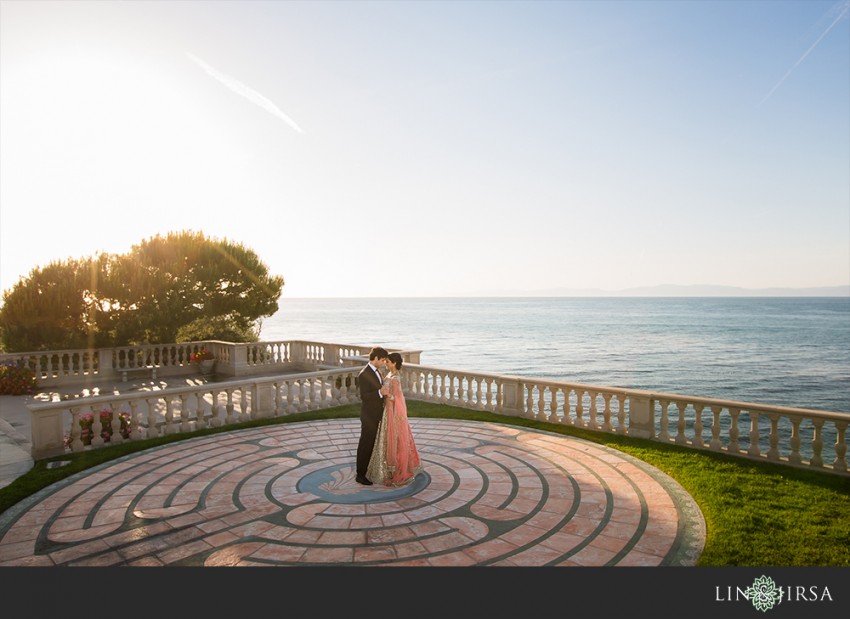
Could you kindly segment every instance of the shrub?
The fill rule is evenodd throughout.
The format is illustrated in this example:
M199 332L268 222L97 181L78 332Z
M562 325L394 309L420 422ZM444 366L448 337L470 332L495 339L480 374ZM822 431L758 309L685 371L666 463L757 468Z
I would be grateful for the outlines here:
M36 389L36 380L35 375L32 369L26 366L16 362L8 362L0 365L0 395L20 395L33 393Z

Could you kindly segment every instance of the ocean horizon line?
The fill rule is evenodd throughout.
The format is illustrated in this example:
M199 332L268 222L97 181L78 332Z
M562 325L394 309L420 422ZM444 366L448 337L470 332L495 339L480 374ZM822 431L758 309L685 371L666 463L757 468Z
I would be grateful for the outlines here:
M324 299L462 299L495 298L501 299L518 298L549 299L556 298L802 298L839 298L850 297L850 285L807 287L782 287L750 288L716 285L657 285L613 290L595 289L577 289L555 288L549 289L488 291L471 294L372 295L286 295L285 287L281 298Z
M402 295L392 296L388 295L374 296L365 295L357 296L302 296L298 295L282 296L280 300L351 300L372 299L376 300L395 299L456 299L460 300L479 299L787 299L850 298L850 293L846 294L820 295L637 295L615 294L587 295L512 295L508 294L500 295Z

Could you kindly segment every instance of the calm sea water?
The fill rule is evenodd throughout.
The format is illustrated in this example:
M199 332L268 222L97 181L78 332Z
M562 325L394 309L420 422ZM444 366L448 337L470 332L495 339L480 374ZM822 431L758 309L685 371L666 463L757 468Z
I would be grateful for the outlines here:
M267 340L299 339L422 350L421 363L427 365L676 393L850 413L850 298L402 298L380 299L282 299L279 311L262 324L261 338Z

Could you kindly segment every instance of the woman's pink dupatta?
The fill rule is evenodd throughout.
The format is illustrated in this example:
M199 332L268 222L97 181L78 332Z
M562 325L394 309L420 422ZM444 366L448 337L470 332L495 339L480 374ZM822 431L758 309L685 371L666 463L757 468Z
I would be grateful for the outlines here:
M387 485L403 485L412 479L422 468L419 454L414 441L407 416L406 402L398 379L389 380L389 393L393 398L386 398L387 408L385 417L387 424L387 464L391 477L386 480Z

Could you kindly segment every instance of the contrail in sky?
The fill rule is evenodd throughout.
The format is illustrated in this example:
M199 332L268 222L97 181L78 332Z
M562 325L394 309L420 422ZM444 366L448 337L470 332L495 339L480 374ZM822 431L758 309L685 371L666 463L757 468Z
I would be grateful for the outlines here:
M281 110L271 101L261 94L234 78L218 71L197 57L190 53L186 52L187 56L194 62L200 66L205 72L220 82L225 86L237 94L240 95L284 121L295 130L300 133L304 133L297 123Z
M785 74L762 100L757 107L759 107L768 100L789 76L802 62L831 30L850 10L850 1L844 3L844 7L836 18Z

